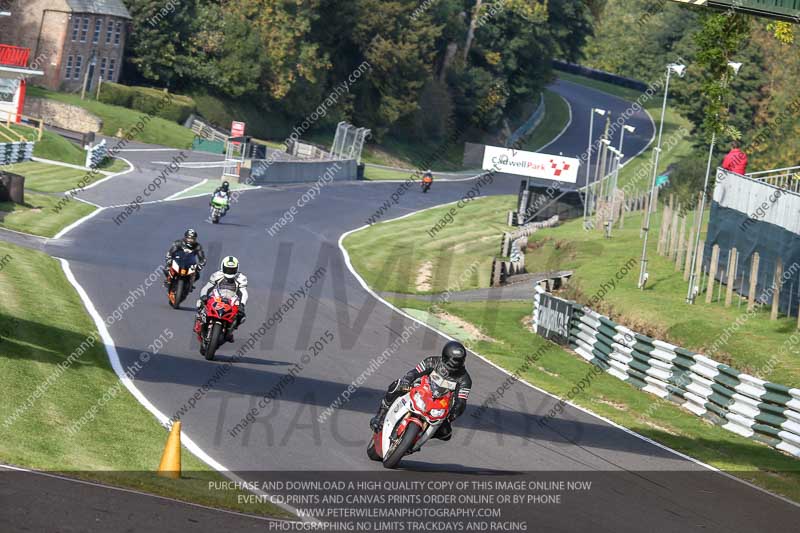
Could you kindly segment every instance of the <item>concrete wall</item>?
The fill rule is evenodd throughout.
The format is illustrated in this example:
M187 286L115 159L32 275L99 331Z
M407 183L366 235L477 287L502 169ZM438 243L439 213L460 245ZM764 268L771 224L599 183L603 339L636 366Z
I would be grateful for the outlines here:
M102 120L86 110L76 106L52 100L33 97L27 97L25 102L24 113L26 115L44 119L46 124L69 130L83 133L100 131L102 127Z
M345 181L357 179L357 165L355 160L323 161L275 161L253 160L251 169L242 169L242 174L239 182L248 182L255 185L265 184L315 182L320 179L327 181Z

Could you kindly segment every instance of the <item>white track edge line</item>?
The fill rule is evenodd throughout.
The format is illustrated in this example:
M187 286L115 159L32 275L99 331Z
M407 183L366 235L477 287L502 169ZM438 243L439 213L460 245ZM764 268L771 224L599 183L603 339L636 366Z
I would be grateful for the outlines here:
M651 439L570 401L561 398L528 382L520 377L518 381L537 391L598 419L620 430L657 447L670 452L684 459L743 484L751 488L799 508L800 504L780 495L717 468ZM394 311L450 340L456 340L445 333L415 318L389 302L373 291L352 265L349 254L343 245L343 240L349 235L371 227L369 224L344 232L337 242L349 270L363 288L376 299ZM514 375L504 368L493 362L474 350L469 350L480 359L509 376ZM406 218L412 215L454 203L450 202L411 213L392 219L380 222L390 222Z
M94 217L106 209L105 207L100 207L87 215L75 221L59 231L52 239L54 240L58 240L72 230L88 220Z
M202 186L210 180L206 178L201 181L184 189L173 194L164 199L164 201L169 201L180 195L193 189Z
M571 125L573 121L573 115L572 106L568 100L562 95L554 91L553 92L559 97L567 104L569 115L567 124L564 127L555 137L546 144L536 149L535 151L538 152L545 149L562 137L567 130Z
M127 174L131 172L135 169L134 165L128 160L119 156L118 158L128 164L129 168L123 171L116 173L112 174L85 187L84 187L83 191L88 190L101 184L113 178Z
M85 308L92 318L99 333L113 369L120 381L139 403L154 415L161 425L165 427L169 427L169 418L150 402L127 375L124 370L114 342L103 320L86 292L76 279L67 260L62 258L57 258L60 262L65 275L80 297ZM242 483L246 481L228 469L205 452L182 430L181 435L181 442L193 455L224 476L233 481ZM272 503L275 505L297 516L299 515L298 510L292 506L282 503ZM252 489L251 492L269 499L271 495L259 489Z

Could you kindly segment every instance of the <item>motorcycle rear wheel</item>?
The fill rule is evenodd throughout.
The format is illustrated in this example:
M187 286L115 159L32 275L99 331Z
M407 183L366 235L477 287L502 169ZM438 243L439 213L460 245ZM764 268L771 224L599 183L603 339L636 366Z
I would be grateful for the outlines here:
M217 349L222 343L222 325L218 322L213 325L208 344L206 348L205 357L206 360L213 360L215 353Z
M389 452L383 459L383 467L389 469L393 469L397 467L400 461L412 447L421 428L416 423L410 422L407 426L397 445L391 448Z

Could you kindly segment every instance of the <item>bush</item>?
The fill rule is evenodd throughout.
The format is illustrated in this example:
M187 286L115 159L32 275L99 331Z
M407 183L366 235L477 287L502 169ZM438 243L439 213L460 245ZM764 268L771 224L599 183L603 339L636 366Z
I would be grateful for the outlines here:
M142 87L132 87L108 82L103 84L100 96L101 102L133 109L168 120L182 124L196 110L196 106L192 98L181 95L172 94L170 102L165 102L165 91Z
M135 92L133 88L124 85L108 82L104 82L100 92L99 100L104 103L129 108L131 108L131 103Z
M194 94L193 99L196 103L198 114L215 126L226 130L230 129L233 120L246 122L246 134L262 139L285 139L293 126L282 114L263 109L250 99L237 100L208 94Z

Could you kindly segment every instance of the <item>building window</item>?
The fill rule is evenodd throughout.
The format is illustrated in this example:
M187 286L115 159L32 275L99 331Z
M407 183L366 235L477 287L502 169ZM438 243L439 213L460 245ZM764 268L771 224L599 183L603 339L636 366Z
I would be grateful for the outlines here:
M116 23L114 39L114 43L115 45L119 45L121 40L121 33L122 25L121 21L117 21Z
M73 22L71 40L73 42L77 41L80 27L81 19L80 17L73 17Z
M110 81L114 81L115 66L116 60L113 58L109 59L108 76L107 80Z
M113 32L114 24L113 20L109 20L107 23L105 44L111 44L112 40L112 36Z
M65 72L65 79L70 79L72 76L73 60L73 56L71 55L67 57Z
M8 79L0 78L0 102L13 103L18 87L18 81L14 79Z
M92 43L97 45L99 41L102 28L102 24L103 20L99 18L95 20L95 24Z
M83 17L80 38L80 42L86 42L89 26L89 17Z
M81 55L77 55L76 58L74 72L74 78L72 79L79 79L80 77L81 70L82 66L82 61L83 59Z
M106 79L105 76L107 62L107 58L103 57L100 62L99 78L102 79Z

